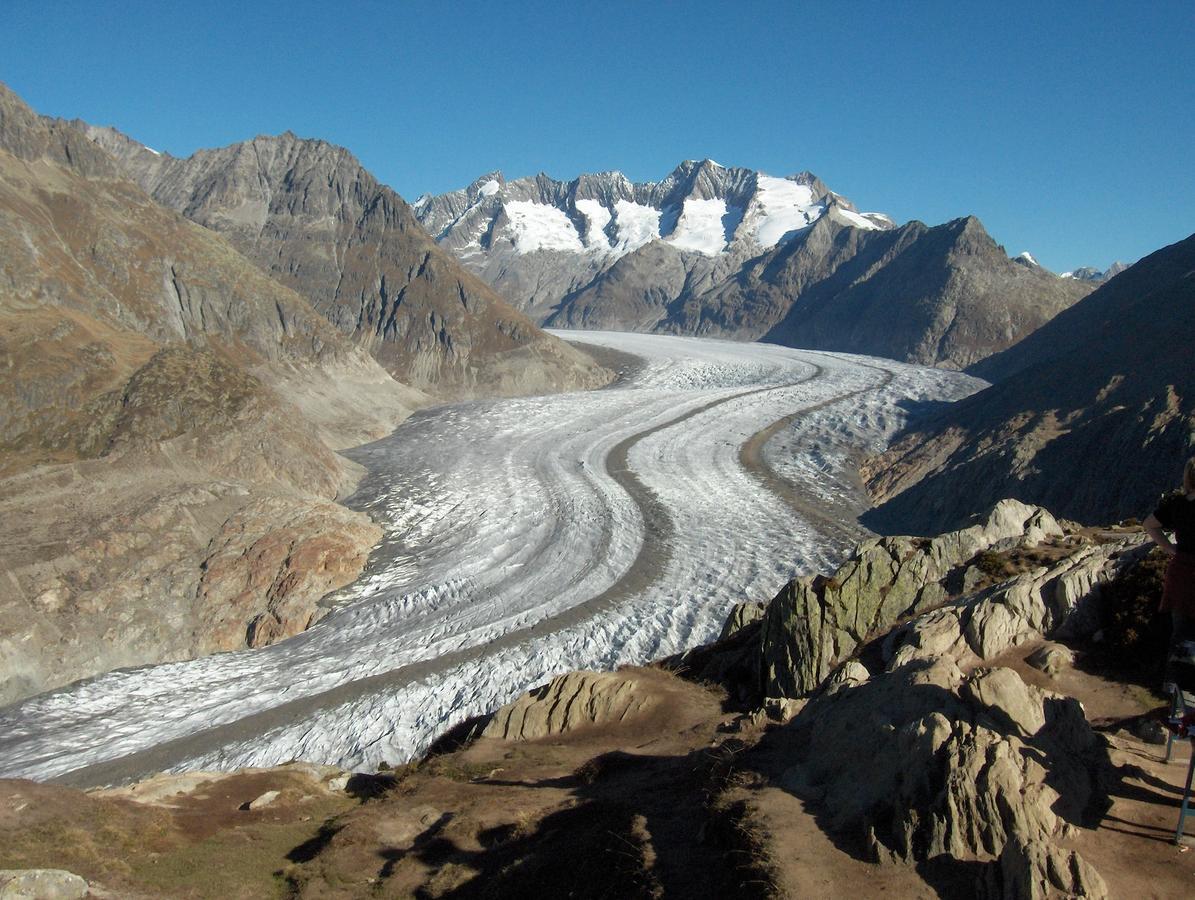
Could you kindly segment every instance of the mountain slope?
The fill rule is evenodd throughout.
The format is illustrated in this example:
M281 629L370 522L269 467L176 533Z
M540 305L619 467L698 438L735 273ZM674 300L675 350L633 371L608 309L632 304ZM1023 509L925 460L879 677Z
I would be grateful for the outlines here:
M1060 278L1025 260L1011 260L972 217L930 229L916 221L899 228L880 214L862 214L808 172L782 180L746 169L727 169L708 160L683 164L661 183L633 184L617 172L583 176L565 184L543 176L506 183L498 172L484 176L464 191L419 199L414 211L437 239L511 300L550 326L619 329L705 335L876 354L913 362L961 368L1013 343L1093 289L1086 281Z
M366 517L336 506L333 499L351 489L359 470L332 450L384 434L428 398L399 384L293 292L264 275L220 237L163 208L122 175L115 161L69 126L40 117L0 84L0 365L7 374L0 384L0 624L0 702L112 668L265 643L307 626L322 594L354 577L380 532Z
M774 276L769 271L771 261L761 262L761 290L784 290L796 298L780 323L766 334L765 339L791 345L869 353L924 364L959 368L1011 344L1036 329L1087 292L1038 269L1028 269L1011 260L972 216L931 228L917 221L887 232L865 232L827 220L829 247L811 261L807 252L795 260L790 256ZM734 295L716 294L711 302L727 305Z
M898 439L889 451L870 462L867 472L869 488L882 506L872 514L874 527L929 531L962 521L991 497L1014 496L1027 502L1047 504L1069 518L1092 521L1147 515L1162 493L1176 487L1184 461L1195 451L1195 373L1190 349L1195 341L1195 240L1193 236L1158 251L1121 273L1018 345L972 368L986 377L1003 379L993 386L951 406Z
M321 141L300 139L289 132L276 137L263 137L179 159L153 152L112 129L75 125L117 158L124 170L158 201L229 240L233 246L273 278L301 294L344 334L350 335L401 381L444 396L536 392L601 384L606 374L578 351L540 331L430 240L400 196L374 179L347 150Z

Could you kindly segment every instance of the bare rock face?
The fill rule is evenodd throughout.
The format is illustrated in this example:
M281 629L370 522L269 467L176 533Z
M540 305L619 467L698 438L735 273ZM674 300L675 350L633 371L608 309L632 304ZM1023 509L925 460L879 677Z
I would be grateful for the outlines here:
M200 152L184 160L156 154L114 130L75 123L82 133L114 155L124 170L159 202L227 239L233 246L275 280L302 295L340 331L365 348L400 381L427 392L453 397L544 392L602 385L610 376L583 354L541 331L431 240L401 197L379 182L344 148L287 133Z
M744 629L748 624L761 620L766 608L765 604L753 602L743 602L735 605L726 620L719 637L719 641L725 640Z
M657 707L663 698L657 688L649 685L648 676L626 672L608 673L579 671L559 676L500 709L483 731L483 736L508 740L531 740L565 733L584 726L615 724L637 717Z
M381 529L362 515L329 502L297 504L275 497L254 499L225 522L209 546L197 590L196 618L203 641L202 652L264 646L304 631L319 618L318 600L328 593L351 582L361 572L371 547L381 538Z
M883 538L860 543L852 557L832 575L794 579L771 601L762 619L762 679L766 696L800 697L812 692L867 636L882 633L903 617L940 605L949 598L946 579L981 550L1037 543L1063 533L1049 512L1008 499L997 504L984 523L928 540L903 537Z
M311 622L318 595L354 577L377 535L370 522L331 503L349 491L361 471L332 450L386 432L428 398L398 383L297 294L267 276L219 236L166 209L125 178L116 162L75 128L40 117L0 85L0 367L8 374L0 387L0 682L0 704L109 669L188 657L283 637ZM207 559L213 567L200 588ZM228 553L248 553L235 564Z
M1195 371L1190 364L1190 348L1195 340L1195 240L1195 235L1158 251L1125 270L1020 343L969 370L996 384L911 427L863 469L868 489L879 506L864 519L873 529L932 533L959 525L974 506L1008 496L1047 506L1064 517L1092 524L1148 515L1162 494L1176 487L1185 461L1195 449Z
M799 732L800 757L784 780L791 790L821 804L831 830L862 835L877 861L913 863L941 857L987 864L979 889L994 897L1108 896L1101 877L1078 853L1056 846L1068 823L1079 823L1091 801L1098 799L1100 771L1108 765L1105 748L1089 726L1078 703L1025 684L1011 668L977 669L967 676L952 660L922 656L890 666L887 671L824 693L810 701L790 726Z
M1016 265L972 216L930 228L916 221L892 230L862 230L830 211L802 236L749 263L741 273L709 291L685 302L673 325L681 333L755 337L792 346L873 354L925 365L963 368L1017 342L1087 293L1091 286Z

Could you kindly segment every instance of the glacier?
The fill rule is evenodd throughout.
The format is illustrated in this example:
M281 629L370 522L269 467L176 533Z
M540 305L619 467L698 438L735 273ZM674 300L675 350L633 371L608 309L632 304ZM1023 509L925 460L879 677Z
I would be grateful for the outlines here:
M302 759L361 770L411 759L454 723L486 712L562 671L642 663L716 637L731 604L744 599L767 600L792 576L833 567L863 531L853 519L866 505L852 474L857 453L878 450L901 423L910 402L958 399L983 385L969 376L877 359L760 344L635 334L568 331L559 337L630 354L641 361L609 389L582 393L453 404L422 411L380 441L346 452L369 471L349 505L369 512L386 532L358 581L326 599L328 614L300 636L265 648L109 673L0 709L0 777L60 778L78 784L116 783L159 770L229 769Z

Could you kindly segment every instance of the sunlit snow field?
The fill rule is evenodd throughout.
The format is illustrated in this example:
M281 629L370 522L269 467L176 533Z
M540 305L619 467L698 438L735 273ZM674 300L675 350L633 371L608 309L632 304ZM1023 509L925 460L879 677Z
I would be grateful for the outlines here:
M316 627L280 645L103 675L0 711L0 775L104 782L158 769L231 768L303 759L359 768L409 759L456 721L487 711L563 670L645 662L714 638L733 602L769 599L790 576L834 566L847 548L841 527L831 536L769 489L766 479L743 467L739 449L753 435L782 418L798 414L765 445L762 458L774 473L798 485L811 504L844 517L863 506L849 470L852 453L878 449L903 419L902 403L962 397L982 384L965 376L876 359L755 344L619 333L567 332L561 336L634 354L645 362L614 387L595 392L456 404L418 413L387 438L347 453L371 472L348 505L369 511L386 531L360 580L327 600L332 610ZM624 458L628 474L607 472Z

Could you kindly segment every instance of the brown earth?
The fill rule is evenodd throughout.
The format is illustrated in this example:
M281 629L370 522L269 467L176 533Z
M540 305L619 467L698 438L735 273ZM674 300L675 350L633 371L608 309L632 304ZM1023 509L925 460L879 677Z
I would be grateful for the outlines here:
M0 868L63 867L120 896L203 897L488 897L564 895L581 897L736 896L972 897L975 870L927 863L916 868L868 861L853 837L824 830L825 809L797 798L783 784L783 773L791 764L793 731L775 721L736 713L719 693L657 670L630 670L642 690L669 698L634 718L530 741L510 742L483 738L375 776L355 776L344 795L328 788L329 771L289 767L230 776L166 776L134 789L90 793L21 781L0 782ZM988 664L1010 666L1028 683L1080 699L1093 725L1108 737L1113 765L1104 812L1065 839L1100 871L1112 896L1179 897L1195 872L1195 859L1172 842L1188 750L1180 746L1173 763L1164 763L1164 747L1146 743L1132 732L1159 701L1147 691L1084 669L1084 662L1051 678L1023 662L1037 646L1032 643ZM238 808L272 789L282 793L271 805L250 812Z

